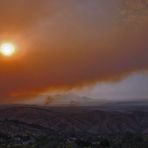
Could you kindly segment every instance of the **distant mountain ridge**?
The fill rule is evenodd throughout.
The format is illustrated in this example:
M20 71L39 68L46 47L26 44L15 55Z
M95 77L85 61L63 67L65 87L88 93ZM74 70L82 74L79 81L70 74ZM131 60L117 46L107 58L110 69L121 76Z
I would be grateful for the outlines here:
M99 109L91 107L53 107L47 108L49 107L25 106L10 106L6 107L0 108L0 121L6 121L4 120L12 121L16 121L29 125L35 125L36 127L40 127L53 131L62 133L66 135L68 135L80 133L101 134L116 134L128 132L137 133L148 134L148 112L146 111L134 111L130 112L110 111L102 111Z
M51 106L88 106L101 105L107 102L107 100L103 99L92 98L84 96L80 96L75 94L63 94L59 95L49 95L46 100L44 105Z

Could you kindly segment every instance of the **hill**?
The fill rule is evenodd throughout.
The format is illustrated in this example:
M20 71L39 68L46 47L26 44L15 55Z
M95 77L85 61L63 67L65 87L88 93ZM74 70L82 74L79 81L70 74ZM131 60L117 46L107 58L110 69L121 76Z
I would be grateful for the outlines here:
M133 148L139 145L141 148L145 148L148 144L148 112L146 111L122 111L116 111L102 110L98 107L50 107L40 106L15 105L11 106L0 106L0 148L14 147L33 148L55 148L57 147L62 148L71 147L75 148L90 147L95 148L102 147L100 148L118 147L122 145L123 148L126 148L130 146Z

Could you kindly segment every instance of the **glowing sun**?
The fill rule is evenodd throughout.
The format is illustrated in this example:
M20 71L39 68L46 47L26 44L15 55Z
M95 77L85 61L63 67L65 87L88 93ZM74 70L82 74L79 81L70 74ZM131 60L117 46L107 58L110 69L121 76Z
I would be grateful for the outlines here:
M15 55L16 49L16 48L14 44L12 43L10 43L6 42L8 43L3 43L0 47L0 53L5 56L9 57L13 55L14 53Z

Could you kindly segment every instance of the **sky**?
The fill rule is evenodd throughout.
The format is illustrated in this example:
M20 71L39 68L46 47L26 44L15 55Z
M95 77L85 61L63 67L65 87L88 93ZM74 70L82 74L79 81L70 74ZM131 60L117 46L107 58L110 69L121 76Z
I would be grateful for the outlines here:
M148 64L148 45L147 41L148 37L148 0L76 0L4 0L0 0L0 44L7 41L12 42L17 46L17 53L11 57L7 58L0 54L0 103L9 103L23 101L30 101L30 99L45 93L55 93L75 91L75 93L81 94L87 96L99 98L110 98L114 99L129 98L148 98L147 90L148 86L148 78L147 74Z

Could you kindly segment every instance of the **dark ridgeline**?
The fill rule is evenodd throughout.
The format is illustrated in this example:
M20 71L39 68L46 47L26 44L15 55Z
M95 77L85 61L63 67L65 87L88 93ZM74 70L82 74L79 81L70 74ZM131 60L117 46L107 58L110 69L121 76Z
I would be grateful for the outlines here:
M0 147L37 147L41 148L52 147L79 147L95 147L106 148L111 147L126 148L130 147L135 148L139 147L140 148L146 147L148 144L148 111L132 111L108 111L102 110L98 107L52 107L26 106L6 106L0 108Z

